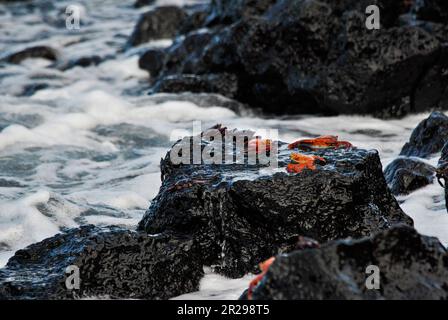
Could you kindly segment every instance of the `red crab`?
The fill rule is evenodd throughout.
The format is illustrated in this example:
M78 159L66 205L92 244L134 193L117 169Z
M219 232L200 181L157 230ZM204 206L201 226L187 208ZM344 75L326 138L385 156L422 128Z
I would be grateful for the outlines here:
M268 139L261 139L260 137L256 137L258 138L253 139L248 142L248 150L255 150L255 151L258 155L261 151L268 152L272 149L271 148L272 140Z
M312 139L307 139L299 140L288 145L288 148L292 150L297 148L304 150L309 150L325 148L332 148L336 149L340 148L344 148L348 149L354 147L351 143L347 141L338 141L338 136L326 135L328 136L322 136Z
M275 257L272 257L267 260L259 264L259 268L263 271L255 277L250 283L247 294L248 299L250 300L252 299L253 291L255 288L263 278L267 272L269 268L275 260Z
M318 161L322 163L326 163L325 159L321 157L313 155L306 155L298 153L292 153L290 156L292 161L289 165L288 163L286 170L290 173L299 173L303 171L305 169L316 170L316 161Z

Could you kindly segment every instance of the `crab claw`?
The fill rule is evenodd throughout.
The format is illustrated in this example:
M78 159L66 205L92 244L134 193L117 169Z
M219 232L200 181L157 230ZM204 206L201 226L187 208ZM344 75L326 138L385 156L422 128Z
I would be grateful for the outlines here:
M270 139L261 139L260 137L256 137L258 138L253 139L248 142L248 150L253 150L258 154L261 152L268 152L271 150L271 146L272 142Z
M249 300L251 300L252 299L253 291L255 288L263 278L267 272L269 268L275 260L275 257L272 257L267 260L259 264L259 268L263 271L258 275L251 281L249 286L247 295Z
M348 149L354 147L351 143L347 141L339 141L337 136L326 135L328 136L321 136L314 139L307 139L299 140L288 145L288 149L303 149L307 150L311 149L328 148L343 148Z
M290 155L292 162L293 163L288 164L286 170L290 173L299 173L303 171L305 169L316 170L316 162L318 161L322 163L326 163L325 159L321 157L313 155L306 155L298 153L293 153Z

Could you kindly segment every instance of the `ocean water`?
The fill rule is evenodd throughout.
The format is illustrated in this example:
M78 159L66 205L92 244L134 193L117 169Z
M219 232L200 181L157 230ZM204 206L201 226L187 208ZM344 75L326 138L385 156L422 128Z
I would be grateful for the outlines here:
M131 50L122 50L140 14L149 8L134 9L131 1L105 0L79 0L75 2L83 8L82 25L80 30L66 30L63 12L73 1L36 1L35 7L14 4L6 6L0 4L0 56L34 45L48 45L58 50L61 62L85 56L97 55L108 58L99 65L62 71L51 66L51 61L30 58L19 65L0 65L0 268L19 249L53 235L64 229L85 224L108 225L120 225L131 229L135 227L160 187L159 161L173 143L170 139L175 133L191 131L194 120L200 120L204 129L220 122L229 128L251 129L257 131L264 129L277 129L281 140L285 141L325 134L337 135L359 147L378 150L384 166L395 158L415 127L427 114L412 115L400 120L382 120L362 116L265 118L257 115L243 116L225 108L182 101L173 96L168 99L155 99L146 95L149 75L138 67L138 53L145 48L169 46L171 39L152 42ZM403 210L414 219L416 227L421 233L437 237L448 246L448 219L442 187L435 183L406 196L399 197ZM249 282L251 275L235 280L226 279L207 270L199 292L180 296L187 299L236 299ZM190 0L159 1L155 5L199 2ZM439 160L437 156L427 161L434 164ZM44 88L34 92L36 85Z

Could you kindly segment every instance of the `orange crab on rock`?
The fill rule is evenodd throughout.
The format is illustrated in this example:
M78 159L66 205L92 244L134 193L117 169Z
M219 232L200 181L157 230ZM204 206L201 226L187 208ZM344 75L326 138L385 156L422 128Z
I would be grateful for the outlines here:
M298 153L293 153L290 155L292 162L288 164L286 170L290 173L299 173L301 172L305 169L316 170L316 162L326 163L325 159L321 157L313 155L306 155Z
M250 300L252 299L253 291L263 278L267 272L269 268L275 260L275 257L272 257L267 260L259 264L259 268L263 271L255 277L250 283L247 294L248 299Z
M299 148L297 149L308 150L330 148L338 149L341 148L349 149L353 147L351 143L347 141L338 141L338 136L325 135L327 136L322 136L312 139L307 139L299 140L288 145L289 150Z

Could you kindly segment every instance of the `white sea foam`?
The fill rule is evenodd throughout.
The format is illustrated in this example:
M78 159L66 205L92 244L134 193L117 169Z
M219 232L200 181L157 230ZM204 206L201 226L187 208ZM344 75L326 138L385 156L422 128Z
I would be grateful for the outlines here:
M208 268L204 268L205 275L200 284L200 291L186 294L173 298L173 300L235 300L239 298L245 289L247 289L249 282L253 279L254 275L249 274L241 278L235 279L229 279L213 272Z

